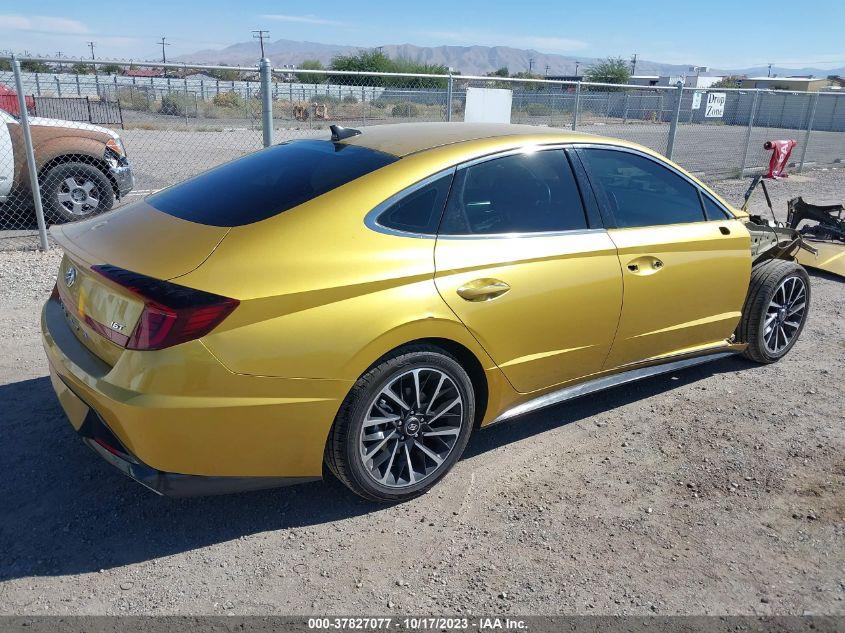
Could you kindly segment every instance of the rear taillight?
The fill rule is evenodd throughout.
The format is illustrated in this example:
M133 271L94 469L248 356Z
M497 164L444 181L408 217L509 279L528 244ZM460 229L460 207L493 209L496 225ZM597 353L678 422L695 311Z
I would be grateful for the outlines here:
M158 350L202 337L222 322L240 304L237 300L156 279L109 265L96 265L91 268L96 272L141 298L145 305L137 324L126 342L126 348L137 350Z

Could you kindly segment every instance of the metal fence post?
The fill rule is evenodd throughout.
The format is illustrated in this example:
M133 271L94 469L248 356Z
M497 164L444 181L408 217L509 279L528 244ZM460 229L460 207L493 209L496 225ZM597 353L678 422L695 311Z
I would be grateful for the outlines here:
M23 134L26 158L35 209L38 230L40 250L46 251L49 247L43 210L34 151L29 122L29 118L21 75L20 61L13 59L12 63L20 113L20 123Z
M264 58L260 60L259 66L261 85L262 119L263 143L264 147L269 147L273 145L274 136L271 85L271 66L269 58Z
M451 123L452 119L452 110L453 88L453 79L452 70L450 67L448 70L447 88L446 97L446 121Z
M746 169L749 153L753 127L756 116L759 103L759 90L755 89L750 112L746 135L744 152L739 174L739 178L743 178Z
M581 85L580 81L576 83L575 97L573 109L572 130L575 131L577 126L578 120L578 116L580 105Z
M676 100L672 120L670 126L667 142L666 157L671 159L680 115L682 97L684 84L680 80L676 84Z
M798 170L799 173L803 171L807 149L809 142L816 111L819 98L819 93L815 92L812 98L807 124Z

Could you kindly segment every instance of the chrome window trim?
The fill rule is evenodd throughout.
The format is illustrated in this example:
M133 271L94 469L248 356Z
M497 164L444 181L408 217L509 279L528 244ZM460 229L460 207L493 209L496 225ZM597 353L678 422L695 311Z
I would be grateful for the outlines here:
M593 228L540 232L536 232L446 235L437 233L420 233L403 231L382 225L378 223L378 216L403 198L447 175L456 176L458 171L484 162L518 154L532 153L538 151L592 149L607 149L634 154L650 160L674 173L688 183L702 196L706 196L728 215L724 220L707 220L702 203L702 222L728 221L737 219L734 215L696 182L673 166L661 159L636 148L610 143L576 141L558 142L533 143L510 149L498 151L471 159L440 171L396 193L372 209L364 218L365 225L372 230L384 234L421 239L522 239L536 237L551 237L605 232L609 229L620 230L646 227L614 227L606 226ZM692 223L674 223L648 226L668 226ZM589 179L589 170L585 165L585 170Z
M491 239L521 239L541 237L554 237L585 234L606 233L607 229L603 227L596 228L574 229L556 231L536 232L504 233L474 234L448 235L437 234L437 240L468 240Z
M424 233L405 231L382 225L378 221L379 216L395 204L408 196L442 178L451 174L453 178L457 168L453 166L429 176L392 195L368 212L364 219L365 225L372 230L384 234L421 239L433 239L437 238L437 232L429 233Z

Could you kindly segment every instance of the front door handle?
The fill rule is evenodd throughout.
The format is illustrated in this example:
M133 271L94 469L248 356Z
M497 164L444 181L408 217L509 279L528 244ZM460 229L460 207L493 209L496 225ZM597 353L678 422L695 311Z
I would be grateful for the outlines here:
M505 282L497 279L489 278L484 278L471 281L459 287L456 292L462 298L468 301L475 302L488 301L496 298L504 294L510 290L510 286Z
M658 258L651 256L642 256L630 261L627 265L627 268L632 274L644 276L656 273L663 269L664 263Z

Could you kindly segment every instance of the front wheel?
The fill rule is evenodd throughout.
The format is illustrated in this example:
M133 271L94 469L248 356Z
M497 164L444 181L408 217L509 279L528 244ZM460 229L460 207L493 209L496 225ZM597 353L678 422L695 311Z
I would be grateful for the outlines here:
M56 220L66 222L84 219L111 209L114 203L115 196L110 179L96 166L80 162L67 162L52 167L45 176L42 189L46 210Z
M737 334L738 340L748 345L744 355L755 362L772 363L785 356L798 339L805 325L810 305L810 288L809 277L803 267L793 262L782 260L769 260L753 267L749 290Z
M356 383L339 411L326 446L326 462L334 474L355 493L369 500L383 502L403 501L424 493L438 482L462 455L469 438L475 416L474 394L469 375L454 358L438 348L427 346L414 346L384 359L364 374Z

